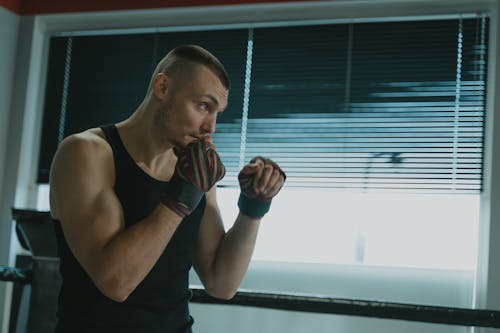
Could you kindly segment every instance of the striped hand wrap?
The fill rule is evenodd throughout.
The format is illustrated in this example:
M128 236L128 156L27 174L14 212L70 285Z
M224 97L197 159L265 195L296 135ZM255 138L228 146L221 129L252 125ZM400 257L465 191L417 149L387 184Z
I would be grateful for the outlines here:
M215 149L215 146L204 140L199 140L190 144L185 148L179 152L175 173L177 174L183 179L193 184L203 192L207 192L218 181L224 177L226 170L218 154Z
M225 174L225 168L214 146L206 140L198 140L188 145L177 153L178 159L173 176L168 186L168 189L162 202L164 204L183 218L190 214L196 207L201 199L202 195L213 187L217 181L221 180Z

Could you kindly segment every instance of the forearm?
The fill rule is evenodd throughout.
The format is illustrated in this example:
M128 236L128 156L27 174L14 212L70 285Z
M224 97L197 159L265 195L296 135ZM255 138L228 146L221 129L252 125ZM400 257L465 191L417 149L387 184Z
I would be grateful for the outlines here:
M241 192L238 204L240 212L233 226L229 231L225 233L215 194L215 187L207 193L207 204L200 229L193 263L196 271L208 293L215 297L226 299L232 298L237 290L248 268L255 246L261 218L266 214L270 207L271 200L279 191L283 185L285 176L282 170L273 161L259 157L254 159L241 170L238 176Z
M254 249L260 224L260 219L254 219L240 213L237 218L232 228L224 235L213 266L213 280L209 289L212 294L224 298L231 298L237 290L248 268Z
M160 204L149 216L130 227L120 231L103 247L99 251L95 258L95 264L91 275L98 288L107 296L117 301L124 301L128 296L146 276L160 257L181 221L179 217Z

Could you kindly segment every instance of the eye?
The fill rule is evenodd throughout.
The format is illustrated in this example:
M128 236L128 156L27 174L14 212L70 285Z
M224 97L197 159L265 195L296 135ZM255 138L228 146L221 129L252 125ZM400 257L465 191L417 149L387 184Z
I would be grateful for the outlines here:
M204 111L210 110L209 109L209 104L205 102L201 102L203 103L200 103L200 109Z

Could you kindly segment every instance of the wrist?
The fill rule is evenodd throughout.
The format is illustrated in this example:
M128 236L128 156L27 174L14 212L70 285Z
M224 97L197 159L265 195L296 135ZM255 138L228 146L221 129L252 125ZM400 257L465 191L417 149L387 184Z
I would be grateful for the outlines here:
M166 197L161 200L161 205L166 209L177 216L183 219L191 213L191 210L187 209L187 207L186 207L180 203L167 197Z
M271 204L271 200L267 201L264 201L257 198L251 198L247 196L241 191L238 202L238 206L240 210L240 212L252 218L261 218L269 211Z
M161 203L175 213L181 217L184 218L192 212L198 205L203 195L203 193L198 187L175 174L169 182L163 198L162 197Z

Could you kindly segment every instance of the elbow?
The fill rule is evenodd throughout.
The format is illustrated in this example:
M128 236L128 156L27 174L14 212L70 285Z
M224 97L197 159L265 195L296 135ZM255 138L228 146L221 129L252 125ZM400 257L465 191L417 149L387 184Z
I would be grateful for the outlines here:
M236 295L236 291L232 291L234 292L224 293L226 294L221 294L219 297L219 299L226 300L230 300Z
M206 288L206 292L211 296L218 299L226 300L230 300L236 295L237 289L238 288L234 288L226 287L224 288Z
M101 282L96 282L96 286L103 295L112 300L116 302L121 303L125 302L133 291L133 288L128 287L124 282L116 278L110 279L99 281Z
M131 293L128 293L120 291L116 291L114 292L108 292L107 294L103 294L107 297L112 300L116 302L121 303L125 302L130 294Z

